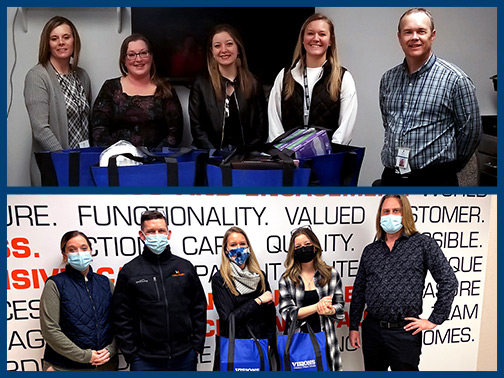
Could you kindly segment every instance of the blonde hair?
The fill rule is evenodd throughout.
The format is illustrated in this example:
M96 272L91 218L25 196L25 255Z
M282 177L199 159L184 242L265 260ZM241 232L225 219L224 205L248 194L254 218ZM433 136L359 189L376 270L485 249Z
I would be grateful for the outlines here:
M207 67L215 94L218 99L222 99L224 95L218 63L215 60L212 53L212 40L215 35L222 32L227 32L238 46L238 56L236 60L237 76L239 80L239 85L244 94L247 99L250 98L257 85L257 81L249 70L243 41L240 35L236 29L230 25L226 24L222 24L215 27L209 37L207 47Z
M300 235L304 234L311 242L315 250L314 267L321 275L320 285L324 286L330 282L332 267L326 264L321 258L322 250L319 240L312 230L301 226L292 233L289 245L287 256L284 265L287 268L282 276L288 278L297 286L302 283L299 277L302 270L302 264L294 259L295 247L295 239Z
M396 198L400 201L401 205L402 217L403 230L406 235L410 236L418 232L416 228L412 212L411 206L408 199L406 195L386 195L381 198L378 211L376 217L376 239L378 240L384 237L384 232L380 224L381 216L381 212L384 201L389 198Z
M222 247L220 272L224 280L224 285L227 286L233 295L238 296L239 294L235 287L233 279L231 276L231 263L226 253L228 237L233 233L238 233L244 236L249 248L250 255L246 262L246 266L250 272L259 274L260 278L261 291L263 294L266 290L266 283L265 278L261 270L258 262L249 240L245 232L240 227L233 226L227 230L223 238Z
M320 13L315 13L305 21L301 28L296 46L294 51L291 69L294 68L297 63L300 62L300 69L304 71L306 64L306 53L303 44L304 35L307 27L311 22L318 20L324 21L329 25L330 33L330 45L326 52L326 57L331 65L331 70L328 83L327 84L327 91L329 94L332 101L337 101L339 97L341 82L341 74L342 68L339 61L333 22L326 16ZM284 90L286 100L294 94L295 81L289 69L286 75L286 84Z

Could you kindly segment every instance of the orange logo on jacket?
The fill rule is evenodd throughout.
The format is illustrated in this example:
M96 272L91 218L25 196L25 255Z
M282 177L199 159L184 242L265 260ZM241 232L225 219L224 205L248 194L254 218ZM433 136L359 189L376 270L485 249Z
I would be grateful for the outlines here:
M182 273L178 270L175 270L175 273L171 275L175 277L181 276L184 276L185 274L186 273Z

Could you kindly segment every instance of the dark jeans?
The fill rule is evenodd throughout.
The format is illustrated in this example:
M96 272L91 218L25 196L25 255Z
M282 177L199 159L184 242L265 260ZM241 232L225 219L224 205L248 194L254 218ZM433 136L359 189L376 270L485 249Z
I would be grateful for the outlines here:
M395 169L389 168L385 168L382 174L380 186L459 186L456 171L456 165L453 163L443 163L445 164L433 165L419 170L415 170L410 173L403 175L395 173Z
M130 365L130 371L196 371L197 361L197 354L192 348L188 353L169 359L151 359L149 360L136 356Z
M362 323L362 345L365 369L367 371L385 371L389 368L394 371L418 371L422 344L422 332L413 336L411 331L406 331L401 327L388 329L380 327L379 322L368 315Z

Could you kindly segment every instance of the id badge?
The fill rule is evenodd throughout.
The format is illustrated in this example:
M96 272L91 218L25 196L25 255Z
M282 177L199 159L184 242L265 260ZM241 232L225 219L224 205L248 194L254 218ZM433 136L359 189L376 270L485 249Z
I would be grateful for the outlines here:
M83 140L85 141L81 141L79 144L79 147L82 148L86 148L90 147L90 145L89 140Z
M399 147L398 149L398 153L396 159L396 164L395 166L399 169L399 173L402 174L406 174L412 171L409 164L409 160L410 148L406 147Z

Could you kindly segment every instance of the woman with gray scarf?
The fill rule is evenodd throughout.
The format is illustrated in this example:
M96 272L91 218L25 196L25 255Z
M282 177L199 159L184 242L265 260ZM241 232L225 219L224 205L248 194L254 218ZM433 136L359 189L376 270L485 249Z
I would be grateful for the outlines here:
M213 298L219 317L220 336L228 337L228 320L230 315L234 313L235 323L235 338L240 339L247 339L251 338L247 325L248 325L257 339L269 339L269 346L276 350L276 313L273 296L268 282L260 267L247 236L243 230L237 227L232 227L225 232L222 244L222 253L220 270L212 276L212 286ZM216 347L214 363L214 370L219 370L220 354L219 348Z

